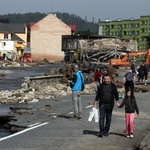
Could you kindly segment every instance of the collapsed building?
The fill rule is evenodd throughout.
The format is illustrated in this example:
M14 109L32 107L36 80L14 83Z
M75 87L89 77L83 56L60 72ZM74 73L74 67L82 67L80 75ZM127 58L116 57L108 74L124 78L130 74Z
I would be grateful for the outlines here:
M134 40L125 39L121 39L114 37L95 36L72 35L70 36L63 36L62 43L62 49L65 53L65 60L68 61L87 61L102 62L106 62L110 59L113 58L117 58L117 57L120 53L124 53L128 52L137 51L137 42Z

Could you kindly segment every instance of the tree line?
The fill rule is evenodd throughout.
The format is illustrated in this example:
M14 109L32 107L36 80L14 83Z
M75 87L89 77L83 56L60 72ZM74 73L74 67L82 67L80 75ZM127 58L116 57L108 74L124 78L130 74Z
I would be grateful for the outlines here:
M81 18L81 17L74 14L64 13L56 12L52 14L54 14L65 23L69 25L69 24L74 25L76 25L77 31L76 29L76 34L84 34L88 35L92 34L97 35L98 33L98 23L92 22L88 22L88 21ZM46 13L34 12L36 13L27 13L23 14L19 13L10 14L0 15L0 19L8 19L9 23L20 24L26 23L28 27L31 22L37 22L42 19L48 14Z

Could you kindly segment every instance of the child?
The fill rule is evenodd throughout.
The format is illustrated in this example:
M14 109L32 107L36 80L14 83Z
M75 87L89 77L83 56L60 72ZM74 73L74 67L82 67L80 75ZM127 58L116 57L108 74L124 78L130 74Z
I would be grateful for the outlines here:
M119 107L120 108L122 108L125 104L125 110L126 126L126 137L128 138L130 138L128 137L133 138L134 124L134 119L135 111L136 111L138 118L139 116L139 110L137 105L136 100L133 93L129 88L126 92L125 96L122 102Z

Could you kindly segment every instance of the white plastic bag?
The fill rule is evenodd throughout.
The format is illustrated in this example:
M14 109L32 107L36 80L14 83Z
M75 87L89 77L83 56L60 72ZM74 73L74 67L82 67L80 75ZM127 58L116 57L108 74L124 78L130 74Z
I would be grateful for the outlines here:
M88 121L92 121L93 117L94 117L94 113L93 109L92 109L89 114L89 116Z
M94 113L95 115L94 114L95 122L99 122L99 110L95 108L94 111L96 112Z
M89 114L89 116L88 121L92 121L93 117L94 118L96 123L97 122L99 121L99 113L98 109L97 109L94 107L93 107Z

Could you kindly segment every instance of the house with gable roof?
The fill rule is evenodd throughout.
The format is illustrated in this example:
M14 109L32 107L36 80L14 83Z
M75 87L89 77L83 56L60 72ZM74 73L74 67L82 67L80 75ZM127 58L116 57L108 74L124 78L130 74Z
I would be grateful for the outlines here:
M32 60L45 59L45 58L49 60L55 61L59 61L64 60L64 53L62 50L62 35L71 35L71 29L68 25L63 22L53 14L48 14L48 15L30 27L30 46L31 50Z
M10 59L14 60L19 58L21 54L21 53L27 45L27 28L25 24L16 24L4 23L0 23L0 56L4 55L2 54L4 53L8 54L9 59Z

